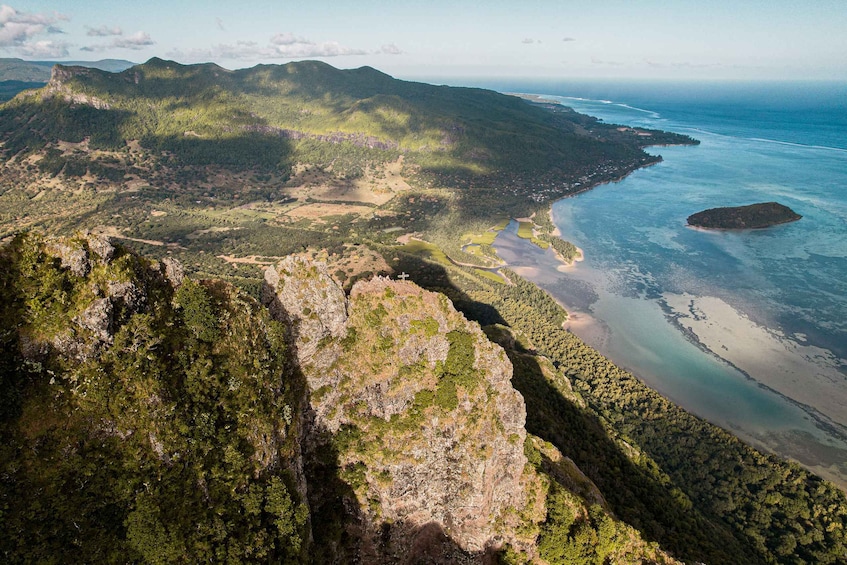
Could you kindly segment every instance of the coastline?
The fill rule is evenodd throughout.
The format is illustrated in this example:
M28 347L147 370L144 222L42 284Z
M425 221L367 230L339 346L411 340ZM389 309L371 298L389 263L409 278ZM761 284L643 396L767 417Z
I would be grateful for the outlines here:
M847 376L842 391L833 381L840 375L832 362L826 374L816 376L816 385L810 388L802 376L815 364L806 358L821 351L789 351L785 344L795 343L787 335L783 341L772 341L774 336L727 305L701 324L711 332L704 336L684 327L680 320L673 321L667 311L658 314L682 339L733 371L750 387L757 388L794 410L793 423L803 416L806 425L789 423L768 428L765 424L755 423L758 416L742 414L719 415L721 409L716 413L705 412L683 394L673 392L675 385L668 387L661 377L640 366L631 364L616 348L612 328L591 309L591 302L585 302L576 289L564 293L552 292L549 287L557 282L556 273L568 273L577 284L584 284L584 274L594 272L592 266L577 268L576 263L587 259L583 249L577 262L567 263L555 253L556 266L550 263L550 255L537 253L534 266L520 265L525 260L518 249L511 249L512 258L503 257L498 246L498 253L509 268L541 288L569 313L563 328L573 333L588 345L682 408L726 430L743 441L762 450L796 462L847 491ZM561 230L553 220L552 204L603 185L620 182L628 173L615 180L595 183L576 193L561 197L552 202L548 213L556 236L561 238ZM773 377L768 362L777 352L792 359L791 369ZM726 327L734 329L729 338L722 338ZM748 358L737 358L746 351L754 351ZM762 343L768 346L757 356ZM528 240L521 240L523 245L533 246ZM822 398L826 401L823 410L819 402ZM724 349L732 349L732 356ZM744 332L754 332L752 337Z
M620 286L622 274L589 261L578 267L532 250L506 234L497 244L498 254L516 271L541 288L569 312L564 326L586 343L680 407L720 427L759 449L794 460L847 491L847 377L844 372L847 362L826 349L813 347L803 335L779 331L779 326L749 319L704 288L691 287L710 309L710 314L699 320L696 307L690 319L673 319L659 304L665 289L655 286L659 293L641 294L647 286L641 284L631 294ZM569 229L567 220L559 227L552 219L556 203L606 184L618 183L650 162L630 169L612 179L589 183L551 201L550 218L556 236ZM664 230L656 229L645 233L650 244L680 250ZM690 230L712 233L740 230L713 230L687 226ZM628 181L641 188L648 176ZM557 104L537 96L525 96L537 102ZM600 197L600 201L612 206L616 199ZM636 270L636 281L651 276ZM603 214L591 214L593 220L603 222ZM564 205L556 210L570 210L572 205ZM500 252L501 246L507 248L508 256ZM781 365L776 375L772 365Z

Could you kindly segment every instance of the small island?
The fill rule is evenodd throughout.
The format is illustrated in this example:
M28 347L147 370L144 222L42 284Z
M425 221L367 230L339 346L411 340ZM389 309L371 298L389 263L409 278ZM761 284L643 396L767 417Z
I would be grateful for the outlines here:
M713 208L693 214L686 219L689 226L711 229L758 229L799 220L803 217L788 207L776 202L768 202L744 206Z

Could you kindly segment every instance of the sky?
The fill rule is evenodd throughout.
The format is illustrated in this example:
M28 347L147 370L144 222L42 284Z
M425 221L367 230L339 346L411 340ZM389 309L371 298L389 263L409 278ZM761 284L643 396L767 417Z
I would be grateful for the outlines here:
M118 59L143 62L155 56L183 63L214 62L229 69L315 58L344 69L369 65L400 78L451 77L697 79L806 79L847 80L847 0L523 0L519 2L461 0L395 1L371 0L286 0L243 2L204 0L77 0L27 1L0 5L0 57L56 61Z

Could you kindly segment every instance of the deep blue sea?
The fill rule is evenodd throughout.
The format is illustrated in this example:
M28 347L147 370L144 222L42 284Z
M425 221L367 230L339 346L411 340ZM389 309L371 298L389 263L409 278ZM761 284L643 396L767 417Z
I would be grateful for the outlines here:
M584 250L586 260L560 273L550 252L532 249L509 229L496 242L499 254L562 301L575 316L571 330L683 407L728 429L759 446L793 458L825 476L847 486L847 83L650 83L618 82L504 83L486 85L501 91L539 94L610 123L680 132L701 140L697 147L652 147L647 151L663 155L663 163L634 172L623 180L554 203L552 215L563 236ZM762 230L711 232L686 228L686 216L704 209L778 200L803 216L800 221Z

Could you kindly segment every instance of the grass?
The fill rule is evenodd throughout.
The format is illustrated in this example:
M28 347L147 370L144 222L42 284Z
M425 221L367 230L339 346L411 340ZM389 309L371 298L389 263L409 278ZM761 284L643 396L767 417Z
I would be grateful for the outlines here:
M465 234L461 239L470 245L479 245L484 244L489 245L493 244L498 232L489 230L481 233L471 233Z
M528 221L520 221L517 233L518 237L525 239L531 240L534 236L533 230L534 224Z
M475 274L484 278L491 281L495 282L499 284L506 284L505 280L502 276L495 272L481 269L473 269L474 273Z
M549 242L537 238L534 233L534 228L535 224L532 222L524 221L520 221L517 233L518 237L529 240L538 247L545 250L550 246Z
M418 240L411 240L410 242L400 247L399 250L408 253L420 256L446 266L452 266L452 263L446 254L438 247L430 243Z

